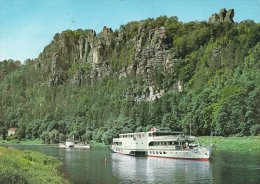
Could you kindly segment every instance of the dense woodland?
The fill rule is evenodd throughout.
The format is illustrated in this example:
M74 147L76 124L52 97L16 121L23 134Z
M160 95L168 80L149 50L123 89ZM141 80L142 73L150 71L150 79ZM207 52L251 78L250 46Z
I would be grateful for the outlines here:
M94 140L100 142L109 143L113 137L119 133L145 131L154 126L167 127L189 133L190 124L194 135L218 135L227 136L234 135L239 136L259 134L260 130L260 24L249 20L238 23L228 23L210 24L206 22L191 22L185 23L181 22L175 17L167 17L163 16L156 19L148 19L141 22L149 29L164 26L167 32L167 41L171 50L175 55L174 76L164 72L163 68L158 67L154 75L154 81L159 85L168 86L176 82L176 78L183 82L184 90L180 92L169 88L163 96L153 101L136 101L126 95L129 91L133 94L141 91L147 86L142 80L142 76L128 76L119 78L115 68L114 74L95 81L93 85L85 84L79 86L66 81L61 84L51 85L46 84L46 74L36 67L38 60L27 60L23 64L19 61L7 60L0 62L0 125L2 134L5 135L8 128L13 127L18 127L17 138L22 139L30 139L41 138L47 143L54 143L74 134L77 139L89 141ZM130 22L119 29L126 29L130 40L136 33L139 22Z

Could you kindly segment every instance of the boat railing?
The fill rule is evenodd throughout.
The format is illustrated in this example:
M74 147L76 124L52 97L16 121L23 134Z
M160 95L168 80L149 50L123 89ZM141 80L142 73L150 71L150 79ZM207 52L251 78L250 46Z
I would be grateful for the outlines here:
M186 136L182 135L163 135L161 136L154 136L153 138L156 140L162 140L166 139L164 140L169 139L174 139L178 141L179 140L183 140L187 139Z

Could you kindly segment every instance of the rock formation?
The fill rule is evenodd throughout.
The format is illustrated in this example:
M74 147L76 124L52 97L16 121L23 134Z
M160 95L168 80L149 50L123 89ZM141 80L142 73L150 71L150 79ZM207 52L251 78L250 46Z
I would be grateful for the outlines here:
M209 19L209 23L218 23L227 22L232 23L234 22L233 19L235 12L234 14L234 9L229 9L228 11L224 8L223 10L222 8L218 14L216 13L212 14L210 18Z
M174 70L169 70L174 64L172 57L169 53L165 28L163 27L148 29L141 23L139 22L133 35L128 35L132 32L123 26L118 30L114 31L110 28L104 27L101 33L97 34L94 30L78 30L74 31L68 30L60 34L56 34L52 43L46 47L37 60L37 67L44 71L47 76L49 85L59 85L66 81L80 85L92 85L94 81L105 77L109 75L117 75L119 78L129 76L142 76L142 80L147 86L146 90L134 97L136 101L143 100L153 100L160 97L164 93L164 89L155 84L154 79L154 71L159 68L163 68L166 72L170 72Z

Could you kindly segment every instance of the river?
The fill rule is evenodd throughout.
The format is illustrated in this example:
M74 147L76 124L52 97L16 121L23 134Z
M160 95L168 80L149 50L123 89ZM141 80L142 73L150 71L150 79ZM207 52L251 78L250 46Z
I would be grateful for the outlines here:
M90 150L78 149L62 149L55 146L46 146L12 145L11 147L22 150L28 150L39 151L51 156L58 157L64 164L62 168L63 175L75 184L114 184L118 183L127 184L181 184L185 183L208 184L212 183L217 184L241 184L260 184L260 154L252 152L215 152L212 158L209 162L205 161L178 160L172 159L135 157L127 156L111 152L108 147L98 148L94 148Z

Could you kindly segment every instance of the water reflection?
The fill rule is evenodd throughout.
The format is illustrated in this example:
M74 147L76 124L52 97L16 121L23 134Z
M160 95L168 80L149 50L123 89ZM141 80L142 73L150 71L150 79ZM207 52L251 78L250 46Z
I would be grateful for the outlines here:
M107 184L118 183L118 179L112 176L111 175L111 159L109 159L110 153L107 149L94 149L90 150L86 149L75 149L71 148L73 149L59 149L59 158L63 161L64 165L64 171L62 172L66 173L67 178L68 178L76 184L100 184L105 183ZM105 157L109 161L105 162Z
M212 167L213 168L214 178L214 183L219 183L228 184L232 183L241 184L259 184L260 182L260 153L254 152L226 152L222 151L224 152L217 152L215 157L214 158L213 163L214 163Z
M121 180L121 183L183 183L212 183L213 179L210 164L210 162L206 162L186 160L165 159L159 158L145 158L139 157L139 158L122 155L115 153L111 155L112 161L112 170L114 175Z

